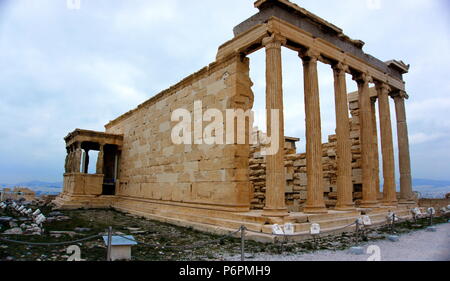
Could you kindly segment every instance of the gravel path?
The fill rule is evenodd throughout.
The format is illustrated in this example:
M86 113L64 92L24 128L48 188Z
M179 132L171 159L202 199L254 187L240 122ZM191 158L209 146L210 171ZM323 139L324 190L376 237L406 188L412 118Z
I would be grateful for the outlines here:
M364 248L364 255L351 254L350 250L336 251L321 251L313 253L296 255L297 254L276 255L258 254L247 261L367 261L372 253L366 254L371 245L379 246L381 261L450 261L450 222L436 226L438 232L428 232L425 230L416 231L400 236L399 242L392 242L388 240L381 240L374 242L362 243L360 246ZM225 258L227 260L239 260L239 255Z

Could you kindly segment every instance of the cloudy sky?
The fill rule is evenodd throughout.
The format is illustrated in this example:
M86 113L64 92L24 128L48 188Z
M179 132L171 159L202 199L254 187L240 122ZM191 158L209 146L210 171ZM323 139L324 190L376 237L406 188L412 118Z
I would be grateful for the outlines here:
M80 9L69 9L65 0L0 0L0 184L31 180L61 181L65 154L64 135L76 128L103 130L104 124L213 61L219 45L233 37L231 28L257 12L251 0L191 0L187 1L177 0L81 0ZM450 6L448 0L295 0L296 3L342 28L348 36L367 42L364 51L382 60L401 59L411 65L411 72L405 76L410 97L407 106L410 135L413 176L417 178L450 179L450 85L448 72L450 64ZM286 135L304 138L304 116L302 72L300 59L292 51L283 50L283 67L286 115ZM334 111L331 69L322 64L319 68L322 112L323 138L334 132ZM251 55L251 72L256 100L255 111L264 109L264 51ZM355 82L347 80L349 91L356 90Z

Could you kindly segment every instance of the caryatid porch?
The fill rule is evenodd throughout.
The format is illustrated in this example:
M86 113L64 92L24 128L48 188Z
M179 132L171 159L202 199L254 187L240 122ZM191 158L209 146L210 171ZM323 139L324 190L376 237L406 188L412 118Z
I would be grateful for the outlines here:
M400 61L391 61L384 63L362 52L363 41L353 40L344 35L340 29L288 1L259 0L254 5L260 9L260 14L235 27L235 38L221 46L217 55L218 59L237 53L244 56L262 48L266 49L266 90L267 132L275 132L270 128L271 110L278 110L280 123L277 133L284 137L281 48L286 47L297 52L303 64L303 73L304 91L306 123L307 199L304 209L305 213L314 214L327 213L323 196L323 189L320 99L317 65L318 61L330 65L334 72L337 149L337 187L338 199L336 210L354 210L358 207L363 208L371 208L384 206L395 207L399 203L414 203L411 182L408 136L404 101L407 97L402 75L408 72L409 66ZM346 86L346 74L351 75L358 87L358 98L360 109L360 135L363 177L362 190L363 198L360 206L354 206L353 193L348 98ZM266 206L262 215L269 217L285 217L289 215L285 206L284 154L281 148L276 154L266 156ZM389 103L389 97L393 98L396 105L399 153L400 176L400 199L398 203L396 192L393 137ZM294 16L286 11L301 15L322 26L322 31L314 30L310 33L298 26ZM376 112L376 100L379 104L380 128L382 155L378 155L378 142ZM377 199L380 188L379 169L379 158L383 163L383 200ZM330 33L339 39L330 40ZM375 90L371 88L371 84L375 86ZM282 138L278 138L281 146Z
M67 153L65 164L64 185L63 194L70 196L86 196L115 195L116 187L119 177L119 171L120 155L123 143L123 136L85 130L77 129L65 137ZM96 160L95 173L89 173L89 164L92 162L89 155L89 151L98 151L98 155Z

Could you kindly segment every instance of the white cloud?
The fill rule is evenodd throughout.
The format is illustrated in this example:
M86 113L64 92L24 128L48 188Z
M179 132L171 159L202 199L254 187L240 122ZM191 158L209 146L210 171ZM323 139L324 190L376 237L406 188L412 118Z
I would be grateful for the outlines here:
M165 0L163 1L138 1L133 3L133 5L128 5L122 6L122 9L118 10L113 18L114 27L120 31L139 30L147 30L166 23L176 21L178 14L178 2L171 0Z
M409 141L410 139L410 145L414 145L432 142L446 135L443 134L441 133L430 134L420 133L417 133L410 135Z

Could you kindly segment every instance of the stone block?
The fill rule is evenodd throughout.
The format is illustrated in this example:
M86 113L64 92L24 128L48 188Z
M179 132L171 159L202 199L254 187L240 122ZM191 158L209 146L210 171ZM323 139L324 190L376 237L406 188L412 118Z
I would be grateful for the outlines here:
M349 105L349 109L352 110L358 110L359 108L359 103L356 101L352 102L350 102Z
M437 228L433 226L429 226L431 227L427 227L426 230L428 232L437 232Z
M398 242L399 240L399 236L395 235L390 235L387 237L389 241L394 242Z

